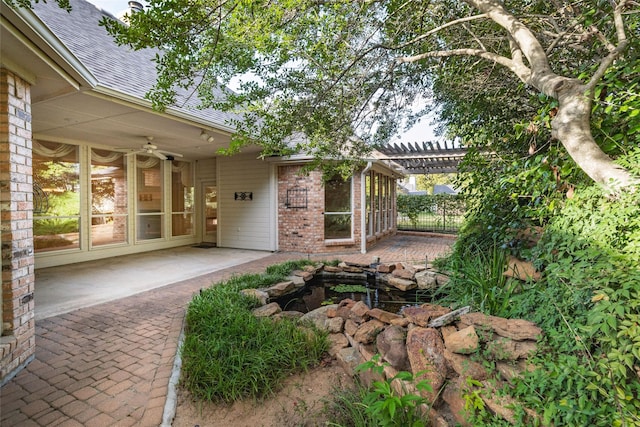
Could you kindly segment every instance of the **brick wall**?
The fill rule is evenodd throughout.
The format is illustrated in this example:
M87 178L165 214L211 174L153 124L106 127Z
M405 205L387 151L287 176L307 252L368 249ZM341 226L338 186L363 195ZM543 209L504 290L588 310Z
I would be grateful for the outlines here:
M322 173L314 170L307 175L300 175L301 165L278 166L278 234L279 250L286 251L308 253L320 253L351 252L360 250L361 233L360 206L360 174L355 174L353 182L353 239L349 241L324 241L324 187L322 183ZM300 198L304 191L300 192L295 190L306 190L306 208Z
M0 338L0 385L4 382L34 357L35 349L34 288L33 215L32 157L30 85L16 75L4 69L0 69L0 242L2 269L2 332Z

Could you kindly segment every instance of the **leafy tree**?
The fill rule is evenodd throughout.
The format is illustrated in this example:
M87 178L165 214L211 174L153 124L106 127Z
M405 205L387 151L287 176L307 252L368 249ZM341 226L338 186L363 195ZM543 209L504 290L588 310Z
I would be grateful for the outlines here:
M416 188L420 190L428 191L429 193L433 193L434 186L438 184L453 184L455 178L455 174L430 174L428 175L420 175L416 176Z
M372 144L384 142L397 131L404 117L410 125L425 112L408 112L415 98L429 96L433 88L441 101L447 98L439 84L458 80L459 84L451 97L463 97L465 83L473 95L488 87L491 96L483 102L489 111L521 111L526 92L519 88L518 82L556 102L550 124L552 137L557 138L582 170L594 181L609 185L614 179L620 187L635 185L638 179L619 166L596 143L589 123L597 86L612 64L636 53L627 36L639 30L632 1L554 1L442 0L430 2L379 1L375 2L290 0L286 1L152 0L148 9L131 17L129 27L107 19L103 23L119 42L136 48L157 47L158 82L149 97L159 109L174 102L176 89L196 86L204 105L225 109L240 109L248 113L230 150L257 140L265 147L264 155L304 150L318 157L361 157ZM217 98L213 89L239 75L252 76L243 82L238 92ZM477 108L460 113L478 113ZM306 138L291 138L302 133Z

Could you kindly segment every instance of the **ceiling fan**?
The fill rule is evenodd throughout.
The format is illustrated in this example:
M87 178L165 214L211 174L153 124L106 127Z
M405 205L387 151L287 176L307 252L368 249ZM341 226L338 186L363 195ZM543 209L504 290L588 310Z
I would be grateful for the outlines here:
M128 154L134 154L141 153L146 154L153 155L157 157L162 160L172 160L176 157L183 157L183 155L178 153L173 152L164 150L158 148L158 146L152 143L154 136L146 136L147 143L143 145L138 149L132 151L128 151Z

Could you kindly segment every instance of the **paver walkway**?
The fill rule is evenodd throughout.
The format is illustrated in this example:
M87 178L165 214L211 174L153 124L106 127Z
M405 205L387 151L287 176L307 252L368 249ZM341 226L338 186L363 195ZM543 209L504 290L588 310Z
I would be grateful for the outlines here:
M256 261L222 270L125 298L37 321L36 326L36 355L33 361L0 389L0 426L160 426L177 345L187 304L199 289L228 278L235 274L264 271L267 266L291 259L299 259L303 255L291 253L277 253ZM382 262L403 262L422 263L427 258L431 260L448 252L453 241L450 237L398 235L379 244L375 249L364 254L317 257L323 259L338 258L353 262L370 263L373 257L380 257Z

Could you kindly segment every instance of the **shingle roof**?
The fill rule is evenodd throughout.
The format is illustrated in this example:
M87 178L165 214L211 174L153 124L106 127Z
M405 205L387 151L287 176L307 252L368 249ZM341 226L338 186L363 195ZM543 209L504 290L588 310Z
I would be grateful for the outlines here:
M34 12L43 22L94 76L98 80L98 85L126 95L141 99L152 87L156 80L155 62L152 61L157 51L152 49L133 50L125 46L118 46L110 35L98 23L104 16L115 19L112 15L83 0L70 0L72 9L71 14L62 9L53 1L46 3L41 2L34 4ZM190 97L188 92L178 90L178 105L170 108L199 120L221 125L228 124L229 119L238 118L237 115L210 109L197 109L199 101L197 95Z

